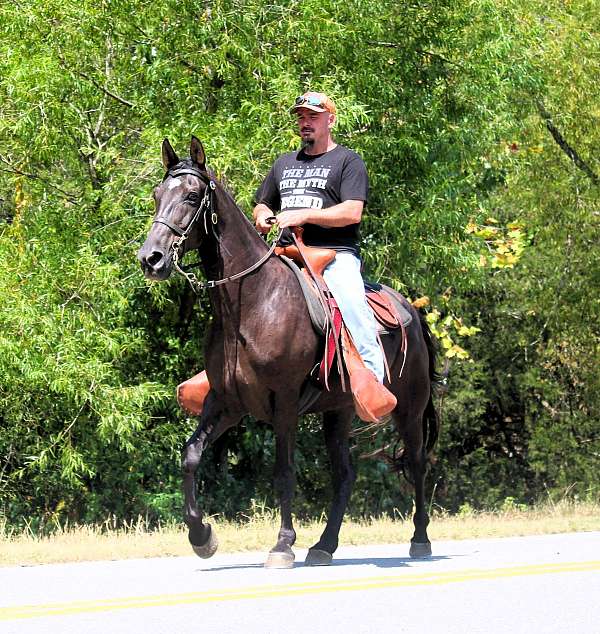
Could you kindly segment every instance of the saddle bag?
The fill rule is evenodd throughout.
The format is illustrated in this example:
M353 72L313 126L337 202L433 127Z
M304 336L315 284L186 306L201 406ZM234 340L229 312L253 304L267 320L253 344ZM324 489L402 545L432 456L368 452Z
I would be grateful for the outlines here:
M392 330L402 327L402 318L394 304L391 301L382 291L365 284L365 292L368 304L372 310L377 320L385 327Z

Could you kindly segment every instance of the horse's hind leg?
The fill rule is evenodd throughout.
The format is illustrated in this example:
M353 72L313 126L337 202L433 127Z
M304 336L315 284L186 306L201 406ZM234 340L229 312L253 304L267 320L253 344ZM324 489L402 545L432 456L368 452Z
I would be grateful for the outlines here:
M201 421L193 435L186 443L182 452L183 487L184 495L184 520L189 529L189 540L195 553L202 558L209 558L217 551L218 543L214 532L208 523L203 523L203 514L197 507L195 474L199 466L202 454L209 443L215 440L226 430L240 421L236 418L228 418L221 415L220 407L212 391L207 397Z
M415 529L411 542L409 554L412 558L428 557L432 554L431 545L427 533L427 528L429 521L425 503L425 479L427 468L427 455L424 445L422 417L412 413L404 416L395 413L394 417L397 421L401 421L400 428L404 438L405 452L404 456L406 460L413 479L415 495L415 512L413 518Z
M331 465L334 494L325 529L318 542L309 549L304 565L328 565L332 560L332 555L338 547L339 532L355 478L355 473L350 459L349 444L348 439L355 410L351 408L346 410L326 412L324 416L324 430L327 449Z

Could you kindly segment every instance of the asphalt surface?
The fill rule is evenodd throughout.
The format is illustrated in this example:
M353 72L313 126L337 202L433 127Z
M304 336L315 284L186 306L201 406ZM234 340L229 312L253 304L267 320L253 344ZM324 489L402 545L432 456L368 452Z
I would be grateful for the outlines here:
M263 566L265 553L218 555L207 561L189 557L0 568L0 630L1 634L52 633L203 633L261 633L350 632L503 633L600 633L600 532L527 537L443 542L433 543L433 557L422 560L408 559L408 544L339 548L331 567L313 568L303 566L306 550L296 550L297 563L292 570L266 570Z

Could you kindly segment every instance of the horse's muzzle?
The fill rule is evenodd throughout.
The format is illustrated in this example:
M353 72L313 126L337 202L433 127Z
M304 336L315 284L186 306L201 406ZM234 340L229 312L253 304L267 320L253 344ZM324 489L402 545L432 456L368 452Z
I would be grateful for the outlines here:
M145 277L155 280L163 280L168 278L171 272L172 260L162 250L155 247L151 248L144 244L136 256L140 262Z

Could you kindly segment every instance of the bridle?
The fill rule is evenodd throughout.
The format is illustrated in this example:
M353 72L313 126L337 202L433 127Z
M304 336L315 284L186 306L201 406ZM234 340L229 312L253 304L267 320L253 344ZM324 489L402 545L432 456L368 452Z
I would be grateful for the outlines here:
M173 241L171 247L173 252L172 259L175 270L187 279L195 293L200 294L201 292L243 277L257 269L272 255L283 230L279 230L279 235L274 241L268 252L258 261L247 269L228 277L216 280L199 281L194 273L181 267L179 261L183 254L183 246L194 226L202 214L204 223L205 235L208 235L208 218L210 214L211 227L215 240L219 240L216 228L218 221L218 214L214 211L213 196L216 189L216 183L207 173L190 166L169 169L163 178L163 182L169 177L176 177L182 175L191 175L197 177L206 185L203 197L187 226L183 229L163 217L154 219L152 224L163 224L177 236Z
M174 241L173 245L178 244L182 244L189 236L189 232L199 217L203 210L205 211L205 226L206 224L206 213L212 205L211 196L216 187L215 183L211 178L207 182L202 172L192 167L184 167L180 168L169 169L163 178L163 182L169 177L175 177L187 174L195 176L206 184L204 195L192 218L185 229L183 229L163 217L153 220L153 224L157 223L165 225L174 233L178 236L178 240ZM216 225L217 221L216 214L213 213L212 222Z

